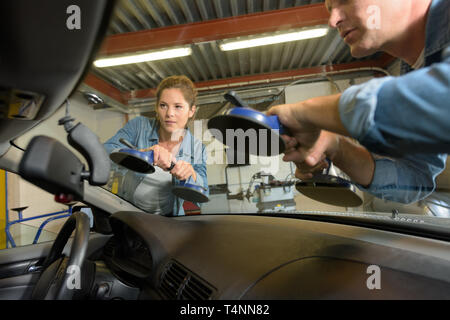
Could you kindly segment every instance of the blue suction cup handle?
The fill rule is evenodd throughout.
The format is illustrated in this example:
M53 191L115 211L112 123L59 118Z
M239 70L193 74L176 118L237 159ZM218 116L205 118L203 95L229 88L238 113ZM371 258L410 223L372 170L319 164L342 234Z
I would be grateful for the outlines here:
M189 183L191 177L188 179L179 181L172 191L175 195L185 200L195 202L201 203L208 202L209 198L207 195L207 189L199 185L193 183Z
M279 134L282 135L287 135L291 136L290 132L289 131L286 127L281 124L277 115L271 115L273 116L266 115L266 116L271 127L275 130L279 130Z
M152 150L148 151L140 151L135 149L123 148L124 149L120 149L119 152L126 153L136 157L140 158L145 161L149 163L149 164L153 164L154 160L154 154Z
M204 191L208 190L204 187L197 184L193 181L193 177L192 176L185 180L180 180L177 184L177 186L186 187L192 187L196 189L200 188L200 189Z

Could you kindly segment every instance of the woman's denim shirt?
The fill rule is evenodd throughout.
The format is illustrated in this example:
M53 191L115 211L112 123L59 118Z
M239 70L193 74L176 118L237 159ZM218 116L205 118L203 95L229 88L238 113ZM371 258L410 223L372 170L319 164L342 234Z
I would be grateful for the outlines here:
M158 129L159 125L155 119L150 119L141 115L131 120L103 145L108 153L127 147L120 143L119 139L124 138L139 149L144 149L150 147L159 143ZM185 161L191 164L196 174L196 182L188 181L206 188L206 194L209 195L206 165L206 150L204 145L192 135L190 131L187 129L178 153L175 159ZM146 175L144 174L133 172L122 167L112 164L112 168L120 172L124 175L121 186L119 188L118 195L131 202L136 189ZM183 199L175 197L173 212L175 216L184 215L183 203ZM175 185L179 182L176 178L172 177L172 184ZM198 206L201 204L194 203Z

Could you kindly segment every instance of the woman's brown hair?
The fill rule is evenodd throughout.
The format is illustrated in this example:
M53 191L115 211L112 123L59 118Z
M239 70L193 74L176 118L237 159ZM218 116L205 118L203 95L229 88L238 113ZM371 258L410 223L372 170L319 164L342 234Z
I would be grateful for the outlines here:
M156 101L158 106L160 99L163 90L175 88L180 89L185 99L188 103L190 108L196 104L197 91L192 81L187 77L183 75L177 75L171 76L166 78L161 81L157 88L156 95Z

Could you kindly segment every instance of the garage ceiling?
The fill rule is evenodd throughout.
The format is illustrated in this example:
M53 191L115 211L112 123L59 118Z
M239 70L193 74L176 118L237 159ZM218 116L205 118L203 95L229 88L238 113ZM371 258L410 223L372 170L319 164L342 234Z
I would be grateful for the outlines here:
M385 68L393 61L392 57L380 53L363 59L354 59L336 30L331 29L325 37L313 39L225 52L218 47L224 39L249 38L255 35L272 34L283 31L294 30L327 24L328 14L322 1L294 0L119 0L117 4L109 29L108 35L97 57L108 57L171 47L190 46L192 54L186 57L103 68L92 67L80 91L93 92L103 97L107 105L115 107L126 113L135 110L150 110L154 99L155 88L162 79L170 75L183 74L192 79L199 90L199 102L204 96L203 103L209 109L204 116L214 114L211 108L220 109L222 101L212 99L213 95L220 96L231 88L248 92L256 88L274 88L301 78L315 79L329 75L337 75L352 71Z

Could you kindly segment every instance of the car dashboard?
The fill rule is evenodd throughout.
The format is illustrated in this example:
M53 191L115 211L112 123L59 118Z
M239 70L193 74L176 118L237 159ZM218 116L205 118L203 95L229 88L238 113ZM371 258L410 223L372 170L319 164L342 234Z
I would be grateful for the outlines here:
M304 299L450 299L450 247L448 242L374 229L319 221L303 220L299 214L291 218L271 216L245 215L206 215L175 217L167 217L139 212L118 212L110 217L113 235L103 248L101 258L96 261L97 267L96 281L97 287L101 286L102 279L106 279L105 272L110 274L108 293L97 297L103 299L116 299L208 300L225 299L229 300ZM373 270L378 270L378 284L375 280ZM118 286L123 289L114 291L114 286Z

